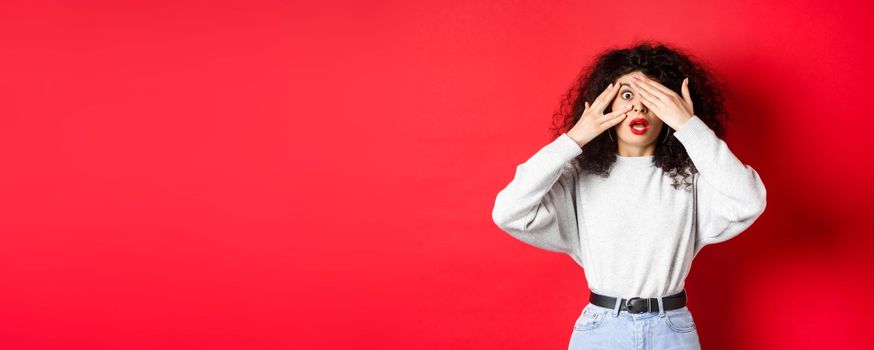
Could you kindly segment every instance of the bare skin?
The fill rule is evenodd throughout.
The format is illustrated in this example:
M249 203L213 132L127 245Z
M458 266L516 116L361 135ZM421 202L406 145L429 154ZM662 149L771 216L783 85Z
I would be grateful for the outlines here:
M692 102L688 87L688 79L684 80L681 89L682 97L668 88L638 71L621 76L609 86L590 104L586 102L584 111L580 119L567 133L581 147L608 129L612 129L612 136L618 143L617 155L631 157L653 155L660 130L665 124L678 131L693 115ZM629 122L636 118L644 118L649 124L649 130L641 135L631 132ZM612 113L603 114L609 104Z

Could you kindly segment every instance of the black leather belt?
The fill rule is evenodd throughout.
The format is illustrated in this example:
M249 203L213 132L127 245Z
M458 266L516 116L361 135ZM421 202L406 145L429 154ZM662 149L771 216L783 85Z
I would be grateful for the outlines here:
M644 298L634 297L627 299L620 299L620 311L626 311L635 314L647 312L659 312L658 298ZM661 297L665 310L672 310L681 308L686 305L686 295L685 290L669 296ZM590 290L590 296L589 301L595 305L607 308L614 308L616 303L617 298L598 294Z

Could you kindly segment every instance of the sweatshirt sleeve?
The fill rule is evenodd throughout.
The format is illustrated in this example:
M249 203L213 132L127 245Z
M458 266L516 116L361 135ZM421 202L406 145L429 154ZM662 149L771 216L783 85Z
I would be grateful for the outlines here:
M673 134L683 144L688 154L698 171L694 179L697 238L702 245L718 243L731 239L750 227L764 211L766 206L766 189L759 175L751 166L743 164L730 150L725 142L721 139L699 117L694 116Z
M517 239L534 246L550 251L567 253L579 264L580 258L579 236L575 206L576 170L570 161L583 152L578 144L566 134L562 134L537 152L526 161L516 167L515 175L511 182L497 194L492 214L493 221L503 230Z

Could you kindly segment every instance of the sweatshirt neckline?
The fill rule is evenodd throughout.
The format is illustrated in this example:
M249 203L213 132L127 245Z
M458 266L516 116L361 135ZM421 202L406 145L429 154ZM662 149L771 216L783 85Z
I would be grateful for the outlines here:
M638 156L622 156L616 153L616 162L618 165L639 167L648 166L652 165L652 162L654 158L654 155Z

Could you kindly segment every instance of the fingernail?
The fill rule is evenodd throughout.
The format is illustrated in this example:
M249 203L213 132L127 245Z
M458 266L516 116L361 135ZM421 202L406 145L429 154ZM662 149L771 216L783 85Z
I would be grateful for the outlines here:
M613 87L613 83L610 83L609 87L612 88Z

